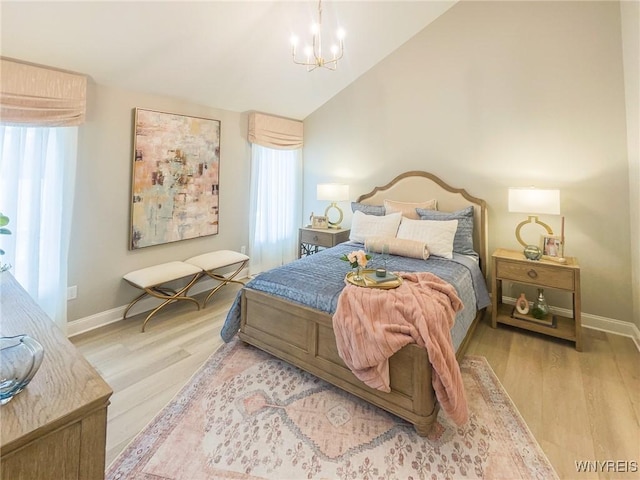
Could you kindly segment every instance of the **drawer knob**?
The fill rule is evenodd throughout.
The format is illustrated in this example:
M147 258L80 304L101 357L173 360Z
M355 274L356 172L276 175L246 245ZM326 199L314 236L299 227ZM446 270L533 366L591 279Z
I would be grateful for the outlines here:
M318 241L318 237L316 234L313 238L314 241Z
M532 269L527 272L527 274L528 276L533 279L537 278L538 276L537 272L533 269Z

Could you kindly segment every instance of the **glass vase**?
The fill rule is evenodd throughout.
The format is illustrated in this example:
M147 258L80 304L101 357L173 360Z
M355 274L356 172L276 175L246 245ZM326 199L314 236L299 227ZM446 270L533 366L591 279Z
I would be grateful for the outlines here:
M531 315L535 318L540 320L545 319L549 316L550 310L545 298L543 289L539 287L537 297L533 304L531 311Z
M357 282L359 282L363 281L362 272L362 268L361 266L357 266L354 270L353 280Z
M38 370L42 362L44 353L43 347L34 339L24 334L10 337L0 337L0 405L6 404L26 387Z

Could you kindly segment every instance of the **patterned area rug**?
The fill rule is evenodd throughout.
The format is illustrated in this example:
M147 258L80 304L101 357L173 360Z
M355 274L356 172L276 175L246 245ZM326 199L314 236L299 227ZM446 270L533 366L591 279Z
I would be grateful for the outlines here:
M465 357L460 364L469 403L470 421L458 428L441 412L431 438L420 438L408 423L335 388L313 376L239 341L235 341L220 348L194 376L189 383L130 444L108 469L106 479L181 479L186 480L229 479L332 479L349 480L486 478L491 479L554 479L557 475L484 357Z

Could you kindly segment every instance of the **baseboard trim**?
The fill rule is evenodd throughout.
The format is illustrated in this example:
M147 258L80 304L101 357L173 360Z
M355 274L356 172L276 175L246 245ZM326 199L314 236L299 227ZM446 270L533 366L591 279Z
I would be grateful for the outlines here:
M633 323L597 316L595 315L583 314L583 327L624 336L629 337L634 341L636 347L640 352L640 329Z
M630 337L640 352L640 331L636 325L632 323L590 314L582 312L582 327ZM126 305L122 306L69 322L67 326L67 334L69 338L122 320ZM130 316L152 310L161 302L151 297L147 297L136 304L131 310ZM215 287L217 283L210 278L196 284L190 291L194 294L202 293ZM557 314L570 317L573 313L567 309L552 307L552 311ZM248 269L243 269L237 278L248 278ZM516 298L503 297L504 303L515 304Z
M67 336L70 338L113 323L123 320L123 314L128 305L125 305L69 322L67 323ZM128 316L131 316L150 311L160 304L161 301L152 297L146 297L138 302L130 311ZM199 282L190 289L190 295L194 295L213 289L219 282L212 279L208 278ZM248 274L248 267L240 271L236 278L247 278Z
M609 318L586 313L582 311L582 324L583 328L588 328L631 338L639 352L640 350L640 330L634 323ZM572 310L555 307L551 307L551 311L556 314L568 317L572 317ZM504 303L515 305L516 298L507 297L503 297Z

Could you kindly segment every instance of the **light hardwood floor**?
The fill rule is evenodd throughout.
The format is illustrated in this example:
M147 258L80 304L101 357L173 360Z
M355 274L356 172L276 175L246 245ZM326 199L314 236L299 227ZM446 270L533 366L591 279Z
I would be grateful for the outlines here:
M575 461L640 462L640 354L630 339L588 329L584 330L584 352L578 352L567 342L501 325L495 330L490 327L490 315L477 326L467 354L485 356L562 479L640 478L640 472L613 473L609 464L609 472L577 473ZM139 315L70 339L102 375L114 390L108 417L107 442L107 465L148 424L221 344L219 332L239 286L229 284L219 291L205 309L198 312L190 305L173 305L150 321L144 334L139 331L145 316ZM629 464L615 463L619 467Z

